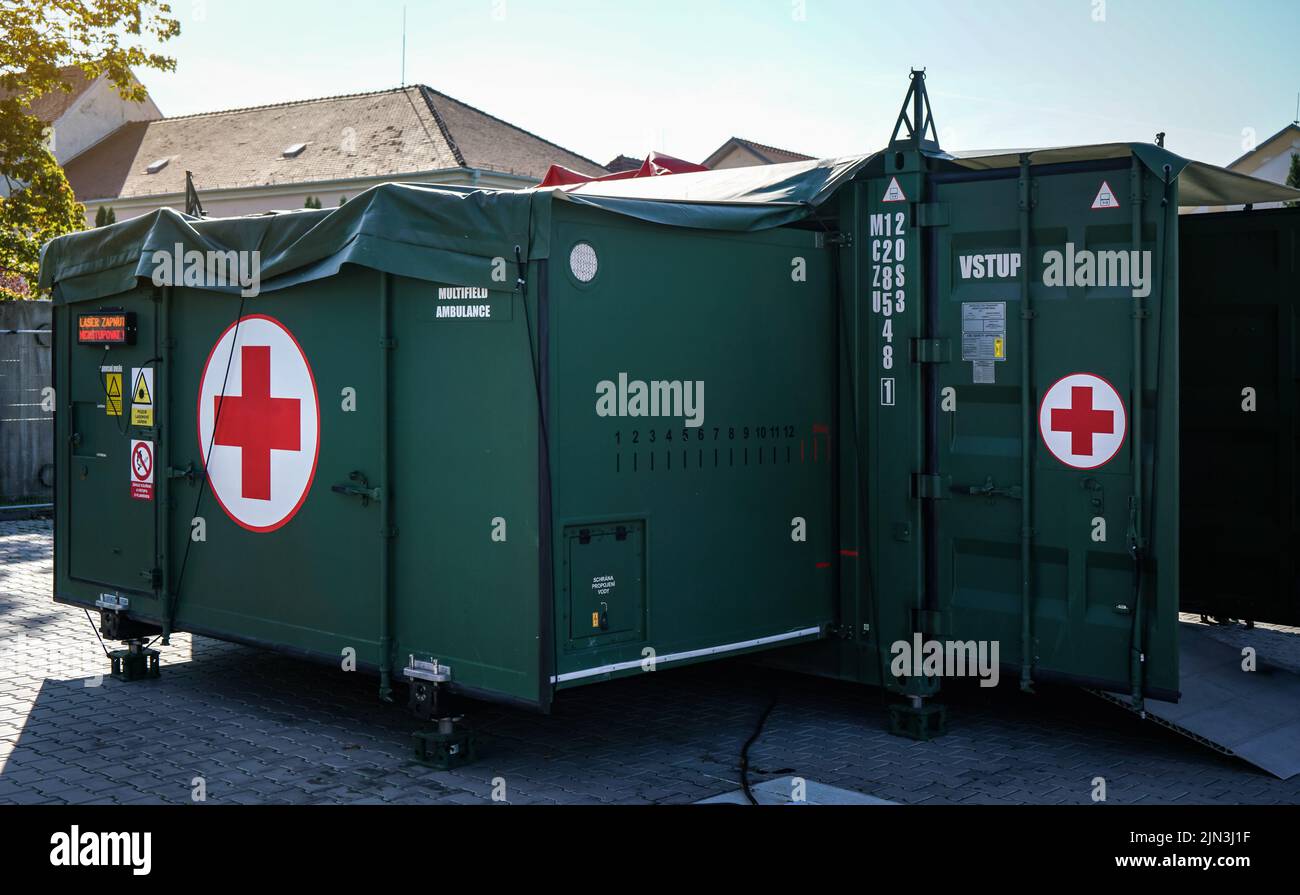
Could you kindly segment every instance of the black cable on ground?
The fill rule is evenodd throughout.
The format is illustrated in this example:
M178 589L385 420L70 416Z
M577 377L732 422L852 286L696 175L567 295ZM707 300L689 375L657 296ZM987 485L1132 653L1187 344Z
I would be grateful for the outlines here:
M97 626L95 624L87 608L85 611L86 616L94 631L104 653L107 658L112 658L101 636Z
M740 780L743 793L750 805L759 805L752 792L749 781L749 750L761 735L768 719L777 704L778 698L777 690L773 688L768 704L760 716L753 732L742 748L740 759Z

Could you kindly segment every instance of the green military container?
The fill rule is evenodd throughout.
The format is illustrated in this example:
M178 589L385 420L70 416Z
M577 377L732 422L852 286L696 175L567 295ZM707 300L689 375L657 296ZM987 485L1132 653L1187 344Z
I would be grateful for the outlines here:
M836 495L832 450L835 310L829 256L814 231L749 226L799 211L754 207L732 222L725 212L700 215L714 231L666 225L539 193L462 192L395 185L373 190L339 210L226 221L190 221L170 211L54 242L45 259L56 293L59 483L56 531L56 597L169 632L182 629L378 670L385 685L411 662L439 660L458 691L545 708L557 690L657 667L824 636L835 615L832 526ZM253 297L228 274L256 248L267 290Z
M385 695L400 676L545 710L564 688L757 650L781 666L883 686L910 700L897 716L900 731L927 736L942 720L929 703L943 675L897 664L900 644L983 644L1023 687L1055 678L1145 699L1179 696L1180 531L1188 485L1180 476L1180 207L1298 197L1299 193L1186 160L1148 143L955 156L940 149L918 72L888 150L865 157L513 193L393 185L376 188L339 209L206 222L167 212L54 241L47 250L42 281L55 289L58 472L55 599L102 610L107 632L136 643L149 632L192 631L378 671ZM221 272L251 267L257 251L258 291Z

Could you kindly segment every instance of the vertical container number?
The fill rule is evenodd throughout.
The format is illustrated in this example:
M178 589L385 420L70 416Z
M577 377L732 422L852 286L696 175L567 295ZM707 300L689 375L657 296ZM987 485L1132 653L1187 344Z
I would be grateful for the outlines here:
M873 315L883 318L880 331L881 343L880 363L882 371L893 371L895 363L894 332L894 318L907 310L905 265L907 249L906 238L907 232L906 215L903 211L871 214L872 302ZM895 406L894 379L881 379L881 406Z

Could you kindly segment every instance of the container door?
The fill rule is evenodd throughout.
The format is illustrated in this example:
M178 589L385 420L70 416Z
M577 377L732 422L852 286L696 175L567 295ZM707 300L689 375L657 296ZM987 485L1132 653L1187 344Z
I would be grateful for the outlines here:
M378 274L351 270L311 286L266 293L241 305L239 297L178 288L170 292L172 348L170 466L198 473L171 480L170 573L177 629L203 632L339 662L354 659L361 668L379 665L383 591L379 565L387 547L380 456L382 394L379 381L384 349L379 338Z
M912 352L924 379L926 469L915 488L926 508L925 573L935 607L951 640L996 643L1004 671L1024 682L1055 678L1119 691L1169 695L1177 689L1177 451L1176 334L1171 300L1176 259L1161 268L1164 185L1126 160L1102 170L1030 169L1029 212L1022 220L1020 173L935 177L925 237L927 264L925 299L933 330Z
M1188 362L1182 367L1183 520L1183 610L1225 617L1290 625L1300 624L1300 570L1298 566L1297 427L1296 295L1300 295L1300 208L1187 216L1181 223L1182 329Z
M99 592L153 597L160 582L157 562L158 455L156 394L157 350L156 305L149 290L139 289L101 304L77 304L61 306L59 324L66 327L66 359L60 358L61 409L67 413L59 434L66 442L66 466L58 472L61 553L69 558L68 575L86 586L93 599Z

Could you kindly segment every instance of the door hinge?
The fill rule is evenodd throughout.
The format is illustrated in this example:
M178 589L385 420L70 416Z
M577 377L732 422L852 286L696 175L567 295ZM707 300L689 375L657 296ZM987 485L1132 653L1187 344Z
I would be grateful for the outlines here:
M913 476L913 495L916 499L929 500L943 500L950 498L951 482L951 477L947 476L916 473Z
M915 227L935 227L948 226L950 222L950 207L948 203L914 203L912 207L912 222Z
M951 359L951 342L947 339L912 339L913 363L928 364L948 363Z
M849 248L854 245L854 239L852 231L843 231L839 232L832 232L818 233L816 237L815 244L817 248L822 248L830 246Z

